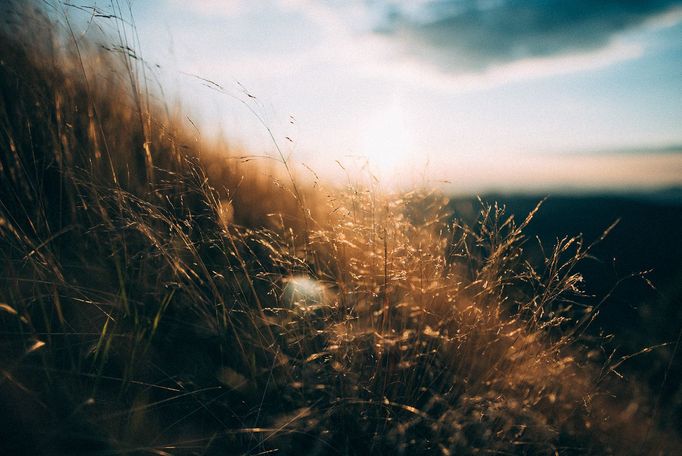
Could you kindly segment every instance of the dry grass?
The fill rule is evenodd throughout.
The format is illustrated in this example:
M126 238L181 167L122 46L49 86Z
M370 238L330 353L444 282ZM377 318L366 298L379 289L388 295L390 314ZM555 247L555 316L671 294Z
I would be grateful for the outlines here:
M597 365L590 360L600 345L581 336L597 310L580 306L581 278L574 270L591 248L579 238L563 238L540 264L531 264L524 255L524 230L533 213L519 224L496 205L483 205L479 223L471 228L452 222L443 197L426 191L391 196L360 187L325 191L297 185L295 176L284 171L277 185L217 146L198 142L179 114L154 101L147 88L144 62L132 53L96 50L41 14L9 2L0 29L0 283L0 400L3 404L1 447L14 454L369 454L669 454L680 446L676 436L660 431L643 396L612 381L614 363Z

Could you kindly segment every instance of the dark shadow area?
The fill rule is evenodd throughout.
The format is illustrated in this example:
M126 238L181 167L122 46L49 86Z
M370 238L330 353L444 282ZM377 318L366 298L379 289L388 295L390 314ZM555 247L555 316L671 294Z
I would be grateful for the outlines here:
M528 238L525 253L539 261L542 252L537 240L547 250L564 236L583 235L587 243L597 240L614 221L620 221L604 240L593 246L593 259L580 263L579 269L585 279L584 288L589 296L587 300L595 305L604 299L599 315L589 330L590 335L609 334L613 336L605 346L605 356L615 349L616 357L635 353L647 347L668 343L668 345L634 357L623 363L620 370L627 379L628 375L643 378L662 404L661 412L682 425L682 391L679 380L682 375L682 356L674 353L682 324L682 206L682 192L679 188L648 193L572 195L549 196L525 231ZM481 200L507 205L507 212L522 220L546 195L487 194ZM469 223L474 222L481 206L475 197L452 198L451 204L456 216Z

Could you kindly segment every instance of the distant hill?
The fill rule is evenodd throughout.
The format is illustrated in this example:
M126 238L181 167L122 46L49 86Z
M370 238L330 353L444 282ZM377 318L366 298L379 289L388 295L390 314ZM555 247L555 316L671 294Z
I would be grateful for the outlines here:
M654 286L655 290L642 278L626 279L616 287L605 303L592 331L602 330L616 335L613 347L622 355L636 352L647 346L670 342L670 346L633 359L624 366L625 371L647 376L652 389L659 389L674 350L674 344L682 326L682 189L676 188L658 192L639 192L616 194L568 195L549 196L526 230L529 239L526 248L528 254L537 260L541 252L534 237L539 238L546 249L563 236L582 234L587 242L595 241L611 223L619 219L619 223L607 237L593 249L594 260L583 263L579 268L585 277L585 287L595 303L608 294L619 279L640 271L650 271L646 276ZM526 216L545 195L517 195L489 194L481 197L482 201L495 202L506 205L508 212L521 219ZM481 206L476 197L456 197L449 202L456 216L472 224ZM662 397L681 401L679 382L667 380ZM682 356L678 353L668 373L668 379L679 379L682 374Z

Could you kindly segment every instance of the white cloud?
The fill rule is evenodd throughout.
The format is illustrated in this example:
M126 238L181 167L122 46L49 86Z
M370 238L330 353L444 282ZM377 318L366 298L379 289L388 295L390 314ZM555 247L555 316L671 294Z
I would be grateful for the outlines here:
M381 77L394 78L403 82L410 82L453 93L489 89L502 85L520 81L594 70L606 67L616 63L641 57L645 51L642 45L615 41L607 47L596 51L585 53L577 53L555 57L529 58L502 65L495 66L479 73L448 74L413 58L407 57L390 61L366 61L362 71Z
M190 12L207 16L235 17L245 13L253 2L242 0L167 0L169 7L182 11Z
M513 82L595 70L625 61L640 58L645 52L645 44L628 41L626 33L614 34L604 46L593 49L578 49L547 56L526 57L496 64L480 71L473 70L456 72L447 71L422 56L406 53L400 43L390 35L371 34L371 17L366 6L360 2L334 2L322 3L311 0L277 0L281 8L300 12L323 29L326 37L322 52L308 53L312 64L322 61L334 62L339 66L363 76L369 76L451 92L463 92L488 89ZM653 15L642 24L649 30L672 26L682 21L682 8L674 8L666 12Z

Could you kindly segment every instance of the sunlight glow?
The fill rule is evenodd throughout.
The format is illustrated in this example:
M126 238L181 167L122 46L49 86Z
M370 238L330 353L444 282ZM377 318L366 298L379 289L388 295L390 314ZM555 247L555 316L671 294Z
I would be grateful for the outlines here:
M360 151L363 156L367 158L371 170L380 180L385 181L399 173L406 170L413 145L413 135L407 122L405 112L401 105L396 100L392 104L376 112L361 126L361 142Z
M285 303L291 308L300 313L308 313L316 311L325 305L325 292L323 286L315 280L306 276L295 276L286 280L286 284L284 288L283 298Z

